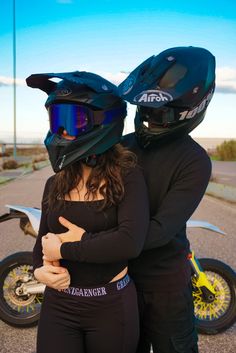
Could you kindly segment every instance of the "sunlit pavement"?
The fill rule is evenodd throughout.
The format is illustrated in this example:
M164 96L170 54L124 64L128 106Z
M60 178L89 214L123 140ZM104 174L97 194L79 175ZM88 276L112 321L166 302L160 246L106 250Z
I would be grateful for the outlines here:
M219 183L235 187L236 189L236 161L223 161L225 162L219 161L212 161L212 170L213 178L214 176L216 182Z

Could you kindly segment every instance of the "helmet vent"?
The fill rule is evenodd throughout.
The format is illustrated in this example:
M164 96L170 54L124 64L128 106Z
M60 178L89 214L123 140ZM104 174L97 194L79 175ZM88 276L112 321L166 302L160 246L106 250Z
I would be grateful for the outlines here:
M102 89L106 91L108 90L108 87L104 84L103 86L102 84Z
M170 62L176 59L172 56L168 56L166 59Z

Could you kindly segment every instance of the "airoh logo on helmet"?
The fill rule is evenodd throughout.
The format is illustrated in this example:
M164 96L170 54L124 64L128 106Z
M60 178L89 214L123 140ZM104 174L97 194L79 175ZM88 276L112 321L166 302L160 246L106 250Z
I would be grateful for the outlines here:
M166 92L159 90L147 90L149 91L144 91L142 92L138 95L134 97L134 101L138 103L142 103L143 102L145 103L164 102L166 103L172 101L173 99L172 95Z
M187 110L183 112L180 113L180 116L179 121L187 119L191 119L195 117L196 115L197 114L203 111L208 105L212 98L214 91L214 89L212 89L202 101L193 109L189 111L190 110Z

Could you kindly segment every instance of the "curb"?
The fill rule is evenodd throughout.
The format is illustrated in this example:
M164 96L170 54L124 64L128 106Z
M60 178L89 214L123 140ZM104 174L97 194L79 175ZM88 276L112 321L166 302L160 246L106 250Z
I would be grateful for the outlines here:
M212 196L234 203L236 203L236 187L235 187L228 185L220 184L222 183L209 182L208 186L206 190L206 194Z

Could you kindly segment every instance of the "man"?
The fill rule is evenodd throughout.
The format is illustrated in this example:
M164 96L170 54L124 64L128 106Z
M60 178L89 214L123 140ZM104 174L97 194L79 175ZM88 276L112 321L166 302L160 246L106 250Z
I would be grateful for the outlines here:
M203 120L208 105L213 95L215 82L215 58L210 52L202 48L190 47L179 47L166 50L156 56L150 57L140 65L120 84L119 88L122 98L133 104L137 105L135 120L135 132L124 137L124 144L137 154L139 163L143 169L149 192L150 204L150 225L144 249L140 256L129 263L129 271L137 286L139 303L141 332L138 353L149 353L151 343L154 353L170 353L179 352L183 353L198 352L197 337L194 326L194 316L191 281L191 271L187 256L189 249L189 243L186 236L186 223L202 199L211 174L211 163L204 149L199 146L188 134Z

